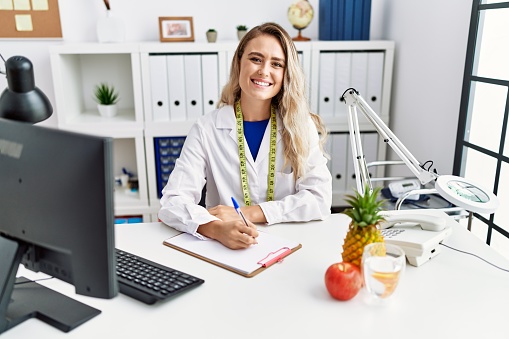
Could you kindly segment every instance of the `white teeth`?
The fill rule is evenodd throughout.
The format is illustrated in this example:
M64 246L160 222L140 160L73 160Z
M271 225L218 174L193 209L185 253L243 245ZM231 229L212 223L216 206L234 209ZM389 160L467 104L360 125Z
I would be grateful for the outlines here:
M266 82L261 82L254 80L253 81L254 83L261 86L268 86L271 84Z

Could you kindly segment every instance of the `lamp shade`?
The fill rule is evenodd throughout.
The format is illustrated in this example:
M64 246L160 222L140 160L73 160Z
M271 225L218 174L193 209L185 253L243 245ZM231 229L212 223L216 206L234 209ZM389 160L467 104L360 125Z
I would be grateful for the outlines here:
M50 117L53 111L52 105L47 97L40 89L35 86L33 66L30 60L22 56L13 56L5 62L8 87L3 92L0 97L0 118L35 123L42 121Z
M481 188L478 184L464 178L451 175L443 175L437 178L435 185L436 190L447 200L452 203L469 211L489 214L493 213L499 208L499 201L497 196L490 192Z

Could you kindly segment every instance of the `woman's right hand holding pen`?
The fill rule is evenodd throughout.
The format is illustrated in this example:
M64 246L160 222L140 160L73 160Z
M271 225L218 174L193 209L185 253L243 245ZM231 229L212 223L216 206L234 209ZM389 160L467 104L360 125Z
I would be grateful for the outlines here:
M198 233L220 242L225 246L231 249L241 249L250 247L252 245L257 243L256 239L258 236L258 232L255 225L248 221L248 226L240 217L232 220L217 220L198 226Z

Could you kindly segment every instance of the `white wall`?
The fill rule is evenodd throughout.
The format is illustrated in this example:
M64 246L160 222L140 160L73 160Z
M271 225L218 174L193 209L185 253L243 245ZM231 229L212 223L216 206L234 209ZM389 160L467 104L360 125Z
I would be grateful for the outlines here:
M472 4L472 0L450 0L446 1L436 0L419 1L399 0L384 0L382 20L382 37L396 42L394 79L391 106L391 127L398 137L421 163L432 159L439 174L452 174L454 151L456 138L468 33Z
M391 127L396 134L420 161L434 160L439 173L451 173L452 167L468 28L472 0L431 0L423 1L401 0L372 0L371 40L386 39L396 41L395 67L391 111ZM109 0L115 15L121 17L126 21L126 41L159 41L158 16L193 16L195 41L205 41L205 31L210 28L218 29L218 40L236 40L235 26L242 24L252 27L266 21L277 21L293 35L297 35L297 31L292 28L286 17L287 8L293 0L259 0L255 2L244 0L195 0L191 1L161 0ZM95 23L104 14L105 8L102 0L59 0L64 42L96 42ZM0 40L0 52L5 59L14 55L24 55L34 63L36 83L48 96L51 102L55 102L47 46L63 42L58 40L5 40ZM309 0L316 11L314 21L302 34L314 40L318 39L318 12L319 0ZM57 112L43 125L56 126ZM6 88L6 81L3 75L0 79L0 89Z

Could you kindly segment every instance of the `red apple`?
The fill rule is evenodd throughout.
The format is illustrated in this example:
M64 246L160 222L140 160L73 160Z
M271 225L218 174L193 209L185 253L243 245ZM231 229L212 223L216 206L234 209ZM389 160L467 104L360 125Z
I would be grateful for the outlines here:
M356 296L363 284L362 277L360 270L356 265L344 262L340 262L331 265L327 270L325 274L325 284L330 295L336 299L343 301L349 300Z

